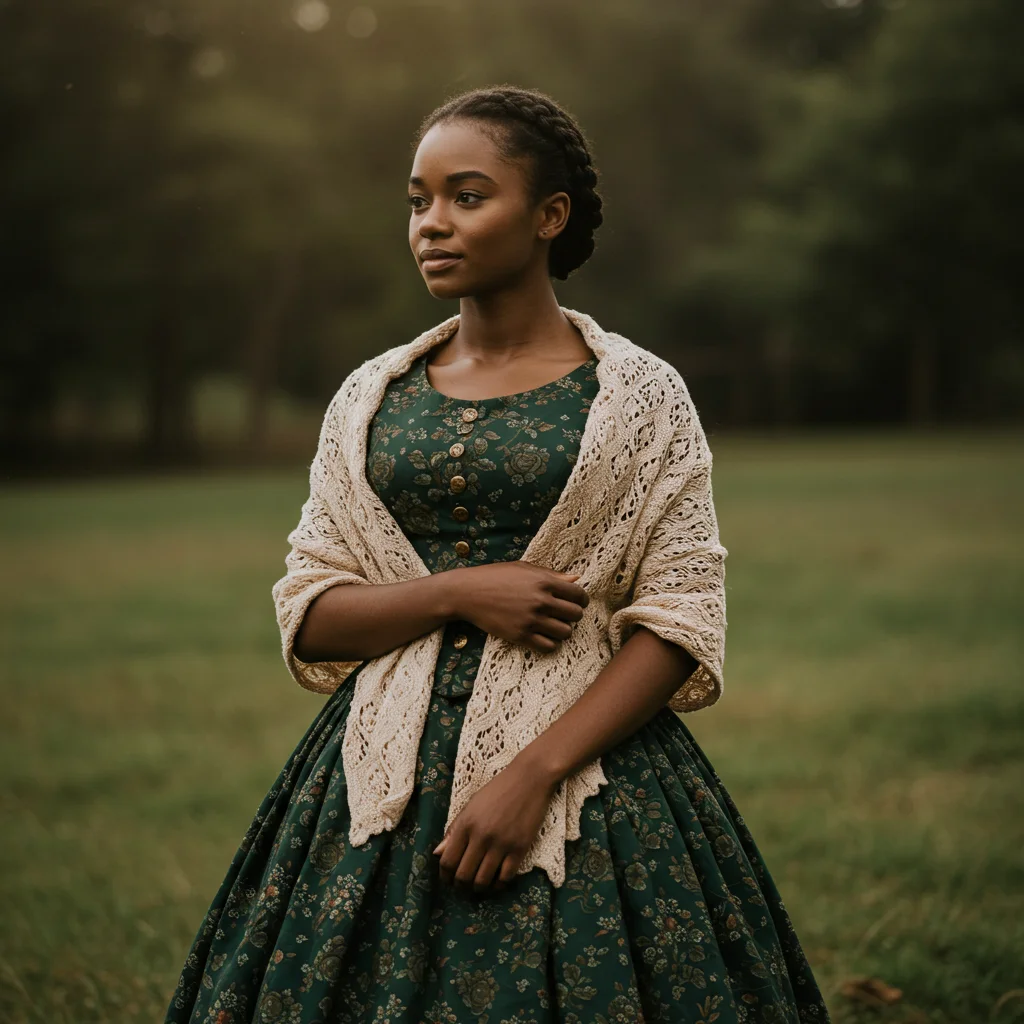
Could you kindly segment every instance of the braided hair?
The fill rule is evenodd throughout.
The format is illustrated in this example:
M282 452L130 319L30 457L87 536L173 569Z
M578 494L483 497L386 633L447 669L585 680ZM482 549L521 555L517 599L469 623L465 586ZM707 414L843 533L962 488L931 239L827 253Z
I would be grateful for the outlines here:
M570 215L562 232L553 239L549 252L549 274L562 281L590 257L594 249L594 232L602 223L602 200L596 189L597 177L586 138L574 118L547 95L538 91L504 85L468 91L455 96L439 107L422 122L415 141L416 146L435 124L463 120L477 120L500 127L492 136L505 157L532 156L532 198L535 203L556 192L566 192L570 198Z

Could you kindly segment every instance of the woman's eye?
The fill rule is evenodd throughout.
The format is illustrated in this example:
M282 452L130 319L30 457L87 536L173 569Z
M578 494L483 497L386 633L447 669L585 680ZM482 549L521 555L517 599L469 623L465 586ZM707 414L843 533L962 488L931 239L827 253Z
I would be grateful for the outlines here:
M407 197L407 203L414 209L421 209L421 204L426 203L422 196L414 195Z
M457 202L462 202L465 198L471 203L475 201L484 198L476 193L465 191L461 191L456 198Z

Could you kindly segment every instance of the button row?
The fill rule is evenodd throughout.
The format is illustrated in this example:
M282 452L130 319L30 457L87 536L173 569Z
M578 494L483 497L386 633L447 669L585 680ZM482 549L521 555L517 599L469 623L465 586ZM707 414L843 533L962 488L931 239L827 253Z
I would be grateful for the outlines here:
M460 434L467 435L473 431L472 423L479 418L479 411L473 407L467 407L461 413L462 423L458 425L457 430ZM457 494L461 493L466 489L467 483L466 478L461 473L450 477L449 486L452 492ZM470 553L470 544L464 540L458 540L454 546L455 553L461 558L466 558ZM469 511L465 506L459 505L452 510L453 518L459 522L465 522L469 517ZM455 458L461 457L466 451L464 442L459 441L452 444L449 449L449 454ZM461 649L468 642L466 636L460 634L454 641L455 647Z

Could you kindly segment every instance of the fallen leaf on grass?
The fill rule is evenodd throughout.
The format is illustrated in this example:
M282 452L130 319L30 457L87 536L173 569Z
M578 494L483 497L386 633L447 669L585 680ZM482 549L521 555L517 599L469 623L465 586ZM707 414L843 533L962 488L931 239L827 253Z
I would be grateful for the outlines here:
M894 1004L902 998L902 990L894 987L877 978L856 978L844 982L840 987L841 994L852 1001L877 1008L883 1007Z

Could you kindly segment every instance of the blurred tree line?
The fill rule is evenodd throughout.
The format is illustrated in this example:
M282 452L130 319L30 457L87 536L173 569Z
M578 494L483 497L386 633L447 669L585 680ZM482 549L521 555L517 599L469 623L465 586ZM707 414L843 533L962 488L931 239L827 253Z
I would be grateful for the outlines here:
M407 249L405 191L413 132L421 118L453 91L502 80L545 89L578 115L593 143L608 211L593 260L559 290L561 300L669 358L684 372L708 425L785 427L821 423L943 423L1016 419L1024 410L1024 294L1018 283L1024 155L1024 6L1017 0L730 0L378 0L367 5L320 0L67 0L58 6L25 0L0 0L0 221L5 245L0 308L0 429L5 467L58 466L115 458L169 464L219 453L258 458L287 447L285 423L296 424L304 457L324 403L351 367L456 311L429 298ZM200 431L198 409L222 413L219 436Z

